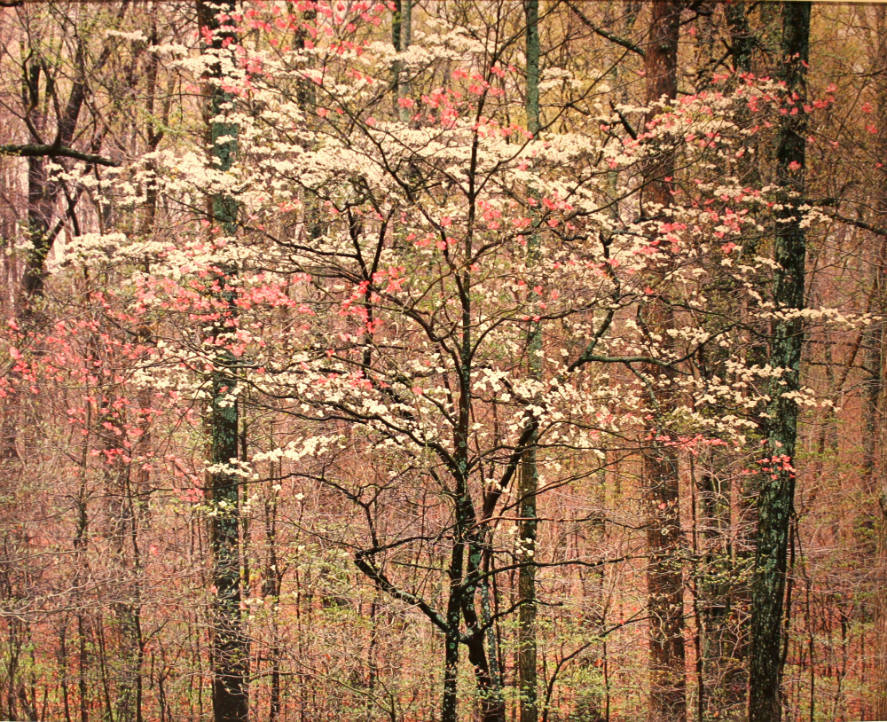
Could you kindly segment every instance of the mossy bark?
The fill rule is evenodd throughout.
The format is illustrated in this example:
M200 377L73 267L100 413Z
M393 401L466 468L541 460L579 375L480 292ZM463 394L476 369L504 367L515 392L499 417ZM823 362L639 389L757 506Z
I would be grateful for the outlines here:
M210 534L212 555L213 605L211 658L213 685L213 713L215 722L245 722L248 718L248 690L249 648L241 614L239 478L230 465L239 458L239 411L236 393L237 382L234 355L221 343L218 347L210 380L211 398L207 422L210 438L209 461L214 470L209 474ZM233 96L221 88L223 70L218 59L207 72L208 100L207 109L210 150L214 165L224 172L232 167L237 149L238 127L224 119L233 102ZM198 23L212 31L212 45L205 49L218 53L235 38L233 32L220 27L219 13L234 14L235 5L233 1L211 3L197 0ZM230 237L236 233L237 209L236 199L221 193L211 196L209 209L212 223ZM211 332L217 342L229 329L225 326L235 313L234 298L227 282L237 269L223 268L216 279L219 289L215 291L224 311Z
M534 431L523 456L518 481L519 514L521 519L519 527L520 561L518 588L520 603L518 625L518 669L520 700L520 722L536 722L538 717L536 620L537 612L535 575L536 568L534 563L538 522L536 497L538 489L537 435ZM528 131L535 136L540 129L539 83L540 45L538 19L539 7L538 0L525 0L526 78L526 110ZM532 322L527 338L528 368L531 378L541 379L541 328L537 322ZM528 264L535 264L538 253L538 239L532 233L528 242Z
M767 419L765 423L767 463L762 464L758 494L758 516L756 552L752 584L749 722L771 722L779 720L781 715L780 686L783 665L782 652L789 529L793 512L798 406L790 394L800 389L800 361L804 335L800 317L791 317L774 321L770 343L770 365L785 370L771 385ZM776 263L774 297L778 309L788 311L803 309L806 241L799 210L805 189L806 116L801 113L784 115L778 132L777 171L783 197L776 225L774 259ZM806 97L806 77L809 52L810 2L784 3L782 10L782 75L788 93L796 94L796 104L802 107Z

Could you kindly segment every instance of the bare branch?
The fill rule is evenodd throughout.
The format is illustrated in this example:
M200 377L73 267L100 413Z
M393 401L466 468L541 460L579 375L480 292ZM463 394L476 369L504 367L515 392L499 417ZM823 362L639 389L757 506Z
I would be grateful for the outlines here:
M53 144L26 144L22 145L12 144L0 145L0 155L11 155L25 157L43 156L48 157L67 157L95 164L114 167L119 167L121 163L96 154L88 153L64 146Z
M628 50L637 54L643 58L646 55L642 48L628 40L613 34L595 25L577 6L573 0L567 0L567 4L580 20L591 30L598 35Z

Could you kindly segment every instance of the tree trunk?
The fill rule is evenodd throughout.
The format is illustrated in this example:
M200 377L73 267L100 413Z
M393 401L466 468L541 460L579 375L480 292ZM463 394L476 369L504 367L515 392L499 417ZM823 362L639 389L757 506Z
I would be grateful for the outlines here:
M413 0L397 0L395 11L397 16L393 27L398 36L395 40L395 49L401 52L407 50L411 43L412 35L412 6ZM409 80L397 62L395 74L397 109L400 121L405 123L409 120L410 114L409 108L400 105L399 100L409 95L411 87Z
M56 182L49 179L46 156L28 157L28 228L29 242L18 308L25 319L33 310L33 302L42 295L46 272L45 265L56 234L50 232L50 223L61 186ZM50 100L60 106L61 102L57 96L54 79L49 77L44 78L46 98L41 99L41 72L47 73L46 66L40 57L34 57L25 65L23 81L23 98L27 100L27 111L34 143L43 143L46 139L35 136L34 130L43 133L45 129L45 120L34 110ZM54 144L67 147L72 143L81 109L86 99L86 80L84 76L82 39L77 38L77 73L67 99L57 121ZM107 45L98 58L99 65L104 63L111 49Z
M468 555L465 579L461 593L462 612L467 632L465 642L468 648L468 657L473 667L481 704L481 722L505 722L506 714L505 702L495 660L485 644L486 636L481 625L483 614L479 616L477 612L476 598L479 591L483 592L483 584L479 590L478 580L482 573L484 556L490 549L489 540L490 532L473 521L476 517L474 510L466 502L463 517L468 523L464 527L469 532L467 542Z
M113 666L118 672L114 718L115 722L141 722L142 670L143 644L141 629L141 576L142 572L137 543L138 525L137 507L139 500L133 492L128 465L118 458L105 467L105 491L108 502L109 527L108 531L109 543L118 584L112 607L116 620L119 642ZM118 449L119 441L111 430L102 433L105 450ZM110 410L106 407L100 417L112 429L120 430L121 425L118 419L112 418Z
M686 719L686 698L682 568L679 556L681 545L678 463L677 455L673 448L652 440L642 454L642 475L649 512L647 524L648 563L647 570L650 660L650 684L649 721L654 722L674 722ZM677 57L679 20L682 3L678 0L658 0L651 5L650 38L645 54L646 100L649 105L659 102L662 97L675 98L677 91ZM644 171L643 212L651 220L671 204L671 178L674 173L674 156L667 148L648 164ZM671 326L670 309L661 302L650 302L645 319L648 329L656 333ZM662 412L666 412L671 404L666 393L655 400ZM650 367L645 371L654 378L662 372L658 367ZM648 123L657 111L651 107L647 119Z
M519 526L519 558L521 565L519 569L518 590L520 603L518 625L518 670L520 701L520 722L536 722L538 717L537 684L536 600L534 555L536 550L538 472L536 454L537 433L534 432L523 455L518 480L519 515L521 519ZM540 127L539 92L540 46L538 22L538 0L524 0L526 30L526 110L528 131L536 137ZM530 378L541 378L541 330L538 323L533 322L526 340ZM528 242L528 265L534 265L538 253L538 241L533 233Z
M208 422L210 437L209 461L213 468L209 480L209 494L214 512L210 519L214 593L211 659L213 684L213 713L215 722L245 722L248 718L248 688L249 648L241 616L239 477L232 465L239 457L239 411L236 396L236 358L222 343L215 357L211 380L211 398ZM222 117L230 111L234 96L218 86L224 72L218 62L208 72L208 116L211 153L216 166L223 171L231 168L237 148L237 126ZM234 0L218 3L197 0L199 24L212 30L212 48L218 52L235 40L232 31L221 29L216 13L234 14ZM237 202L228 195L218 194L211 198L211 220L229 237L236 233ZM221 288L217 293L227 307L220 320L215 323L212 333L215 340L230 330L225 324L235 316L233 292L226 288L226 279L237 271L233 268L225 268L216 280Z
M14 312L27 328L34 322L35 306L42 296L46 274L46 262L60 225L53 230L50 226L61 187L59 183L50 180L46 156L28 156L27 191L28 202L26 228L28 243L20 289L14 295ZM41 57L30 48L28 57L22 64L21 89L25 115L33 143L44 144L46 132L46 116L38 110L51 102L56 105L57 121L54 144L69 147L73 140L81 110L86 98L86 80L84 76L82 40L77 38L77 73L65 103L58 98L54 78L48 76L47 66ZM19 411L19 394L15 389L4 401L2 418L0 422L0 461L13 461L17 454L16 449L17 432L16 422ZM99 64L105 63L109 49L106 45L98 60Z
M270 676L269 709L268 722L277 722L281 715L281 673L280 658L282 651L281 647L279 609L283 574L280 568L280 560L278 554L277 519L279 490L271 489L265 500L264 509L265 513L266 561L263 577L262 594L270 608L270 644L268 652L271 667Z
M734 68L737 72L746 73L751 71L752 55L755 44L755 39L748 21L746 3L742 0L724 4L724 11L730 33L730 53L733 59Z
M747 501L751 497L745 478L735 475L737 456L727 447L713 446L708 451L707 468L699 483L699 524L703 563L696 577L699 646L698 715L701 719L739 720L744 718L746 711L747 681L749 588L744 573L750 563L750 524L738 529L731 517L733 499L741 506L736 517L744 520L754 518ZM752 71L752 55L755 45L755 35L749 24L746 3L740 1L723 5L730 41L729 49L734 69L739 76L733 80L733 86L742 83L741 77ZM728 280L715 301L726 317L735 313L735 299L740 290L734 282ZM756 153L746 153L738 174L748 186L757 187L760 183ZM724 376L726 363L733 358L728 350L714 346L707 355L711 375ZM750 111L743 106L738 111L738 123L742 128L750 125ZM762 364L766 361L751 348L745 355L747 365ZM743 258L752 258L757 251L756 243L749 241L742 248ZM720 320L713 320L712 334L717 333Z
M757 544L752 584L749 722L773 722L780 719L780 686L782 667L783 624L789 530L793 509L798 409L796 401L785 396L800 389L800 361L804 330L799 318L774 321L771 333L769 365L785 370L781 377L771 384L766 430L766 462L760 476L758 504ZM775 301L778 309L802 309L804 304L805 236L796 207L804 201L805 173L806 117L802 113L783 115L778 137L777 170L783 196L776 226L775 257ZM782 76L788 93L795 94L798 107L805 102L810 18L810 2L784 3L782 10Z
M463 543L456 538L452 552L448 571L449 581L449 596L446 617L443 692L441 711L441 722L457 722L457 680L460 642L459 633L461 617L460 605L463 561Z

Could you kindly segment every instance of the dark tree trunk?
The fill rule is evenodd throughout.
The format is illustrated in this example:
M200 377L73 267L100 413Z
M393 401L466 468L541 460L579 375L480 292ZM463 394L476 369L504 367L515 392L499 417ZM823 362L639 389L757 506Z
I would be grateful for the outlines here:
M55 235L51 233L50 224L61 188L59 184L49 180L46 155L28 157L28 219L27 228L30 242L25 262L21 297L17 306L25 318L31 313L34 301L42 295L46 273L45 266ZM35 136L35 132L46 133L46 118L40 116L38 109L50 100L60 108L60 100L56 95L56 86L53 78L48 76L46 66L38 56L28 62L24 70L22 93L34 143L43 144L48 139ZM78 40L76 63L77 73L66 102L58 117L52 145L69 147L72 143L82 107L86 99L86 85L82 41ZM106 46L99 58L99 63L104 63L110 51ZM45 85L45 98L41 98L41 84Z
M757 542L752 587L749 722L773 722L780 719L780 686L782 667L783 624L789 530L792 515L795 480L794 471L798 413L797 402L785 395L800 389L800 362L803 339L803 326L799 318L774 321L770 344L770 365L786 370L780 379L771 386L766 427L766 457L770 458L759 478ZM804 112L784 115L779 130L777 153L777 171L784 198L776 225L775 260L775 301L778 309L802 309L804 304L805 236L796 207L804 202L806 121ZM796 103L801 107L805 101L810 17L810 2L795 2L782 5L782 77L790 94L797 94Z
M735 70L741 73L746 73L751 70L752 56L755 45L755 38L748 21L746 3L742 0L724 4L724 10L730 33L730 52Z
M215 359L211 382L211 400L208 418L210 441L209 461L215 467L209 478L209 496L215 512L210 519L214 593L211 659L213 684L213 713L215 722L245 722L248 718L248 693L249 645L244 631L241 613L239 479L231 465L240 458L239 411L236 396L236 360L230 350L221 345ZM223 72L217 63L208 73L208 99L209 137L212 156L216 166L223 171L231 168L237 149L237 126L223 120L235 98L218 85ZM217 52L234 40L233 32L220 28L217 13L234 14L234 0L213 3L197 0L199 25L213 30L212 46ZM228 195L218 194L211 198L210 219L228 236L236 234L237 202ZM212 334L217 337L228 331L225 322L235 315L233 292L227 286L227 278L237 271L233 268L224 268L218 278L219 297L228 307L222 319L216 322Z
M703 563L696 576L699 645L697 703L699 719L741 720L746 715L748 649L748 614L750 603L750 592L744 572L750 564L751 532L754 517L748 499L752 498L745 479L733 473L737 459L728 448L715 446L708 451L707 470L701 477L699 487L699 529L703 530L698 538L702 545ZM729 50L734 69L739 76L751 72L756 36L749 23L747 3L740 1L723 4L730 42ZM758 188L760 181L757 165L758 153L746 153L738 175L749 186ZM732 280L727 280L716 302L726 317L734 314L736 293L740 290ZM728 350L714 347L708 355L711 375L724 376L724 364L732 358ZM752 348L745 353L746 365L763 364L766 359ZM741 106L737 114L738 124L743 127L750 125L750 111ZM742 246L743 257L750 258L757 252L756 244L750 240ZM739 504L738 512L731 522L731 504ZM735 86L743 81L740 76L732 81ZM712 327L713 335L721 330Z
M441 722L457 722L457 680L460 642L459 631L461 616L460 605L463 562L463 545L459 540L455 540L451 556L448 574L449 578L449 596L446 614L445 647L443 693L441 711Z
M534 558L536 549L538 472L536 454L537 434L534 433L523 456L518 478L519 513L521 518L519 530L520 562L518 589L520 602L518 626L518 669L520 700L520 722L536 722L538 715L537 689L536 590ZM528 131L536 137L540 127L539 91L540 59L540 45L538 21L539 0L524 0L526 53L526 110ZM532 378L539 379L542 371L540 360L542 342L540 325L534 322L528 334L527 343L529 373ZM538 240L533 233L528 242L529 264L535 263L538 255Z
M281 693L281 674L280 659L282 652L280 634L279 605L283 575L278 554L277 520L279 491L272 489L265 501L266 562L263 577L262 593L270 607L270 631L271 641L268 653L271 665L268 722L277 722L281 715L282 704Z
M395 19L393 25L393 37L395 49L399 51L406 51L411 44L412 34L412 8L413 0L396 0L395 11ZM399 61L394 66L394 77L396 101L408 96L411 88L409 79L400 67ZM401 122L408 122L410 115L409 109L398 104L396 108Z
M139 521L137 511L140 499L133 492L130 470L124 462L117 460L105 468L105 490L108 501L109 527L107 531L118 583L117 597L111 606L116 618L119 642L113 665L118 671L114 720L118 722L141 722L143 642L141 628L141 564L138 545L138 531ZM110 430L102 434L104 447L108 450L118 448L119 441ZM101 419L112 429L120 430L120 421L111 416L110 409L104 408Z
M870 313L875 314L875 319L864 331L865 411L865 427L863 443L863 476L867 497L878 501L873 514L866 511L864 547L874 561L878 574L875 578L883 580L887 567L887 482L884 477L885 422L887 415L884 380L887 373L885 366L885 340L887 324L884 319L887 314L887 238L880 236L874 240ZM874 595L875 719L887 719L887 602L883 589L875 588ZM877 103L878 121L877 157L884 158L887 153L887 79L884 75L887 65L887 8L882 5L876 8L875 34L877 39L876 67L879 71ZM887 217L887 190L882 182L875 196L876 215L882 227Z
M678 456L672 447L653 441L642 453L642 477L650 513L647 523L648 564L647 570L650 660L650 687L649 718L651 722L674 722L686 719L686 699L682 569L680 557L681 537L679 511ZM646 99L651 108L647 118L648 123L659 110L653 105L663 98L675 98L677 91L677 54L680 13L683 3L678 0L658 0L651 4L650 35L645 55ZM674 173L674 155L666 147L644 169L643 211L650 220L660 215L671 203L671 178ZM655 332L671 326L671 310L661 301L650 304L644 319L648 329ZM673 400L661 395L655 401L666 412ZM649 368L645 371L654 377L661 373L660 368Z
M481 625L482 618L477 614L476 599L478 592L478 580L483 570L483 557L489 550L488 532L483 526L470 521L466 528L469 532L467 547L468 552L467 567L461 597L462 611L467 631L465 642L468 649L468 658L473 667L478 691L481 701L481 722L505 722L506 708L499 675L494 672L496 660L489 656L485 641L486 636ZM477 517L471 506L466 504L465 520L473 520Z

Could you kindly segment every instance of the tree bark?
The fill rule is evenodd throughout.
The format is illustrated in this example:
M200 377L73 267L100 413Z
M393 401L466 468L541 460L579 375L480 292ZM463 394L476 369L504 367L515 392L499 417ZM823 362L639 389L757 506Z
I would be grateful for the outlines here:
M413 0L394 0L392 20L392 44L396 52L403 52L410 46L412 38L412 6ZM402 122L408 122L410 113L409 109L400 105L399 100L410 93L410 85L409 80L404 80L404 73L400 60L395 60L392 65L392 82L394 105L395 111Z
M399 36L396 46L397 51L406 51L412 42L412 6L413 0L398 0L397 5L398 20L396 24ZM397 100L407 97L410 93L411 85L402 68L399 68L397 74L397 83L396 92ZM410 112L407 107L398 104L398 114L401 121L405 123L409 120Z
M674 722L686 719L686 697L683 604L683 579L680 556L681 542L679 495L678 457L673 448L654 440L642 452L642 475L649 512L647 523L648 566L647 571L650 660L650 694L648 718L651 722ZM654 105L664 98L674 98L677 93L677 55L680 12L683 4L680 0L658 0L651 4L650 37L644 60L647 104L651 106L646 121L650 122L658 111ZM671 178L674 173L674 154L665 149L644 168L643 213L649 220L659 216L671 203ZM654 333L671 326L671 310L661 301L652 301L645 315L646 326ZM667 412L672 402L668 389L655 400L662 412ZM654 379L662 372L659 368L650 367L644 371Z
M538 434L534 432L523 455L518 480L519 515L521 519L519 526L519 557L521 564L519 569L518 590L520 603L518 625L518 670L520 701L520 722L536 722L538 717L536 616L537 612L534 563L537 533L537 512L536 495L538 490L537 439ZM538 0L525 0L526 78L526 110L528 131L536 137L540 127L539 95L540 47L538 20ZM527 337L528 370L531 378L541 379L541 331L539 323L533 321ZM528 243L528 265L534 265L538 253L538 241L532 233Z
M742 0L724 4L724 11L730 33L730 53L733 59L734 68L737 72L746 73L751 71L752 55L755 45L755 38L748 21L746 3Z
M747 691L749 587L744 572L750 563L751 521L737 525L735 519L752 520L753 512L749 509L751 496L746 480L733 472L738 458L728 447L713 446L708 452L707 470L702 474L698 488L699 507L703 564L696 578L697 607L699 611L700 658L698 662L698 715L702 719L738 720L745 717ZM756 36L749 23L747 3L740 1L723 4L730 42L729 51L737 77L732 82L733 87L742 82L742 77L751 72ZM758 153L746 153L738 174L748 186L759 187L760 181L757 165ZM716 300L726 317L735 313L735 299L740 290L732 280L728 280ZM726 363L732 359L730 351L715 346L707 356L710 374L724 377ZM747 366L764 364L766 360L750 348L744 353ZM751 125L749 109L741 106L736 113L740 127ZM756 252L756 243L750 240L742 248L743 258L752 258ZM740 508L731 510L734 498Z
M281 715L282 704L281 693L281 672L280 657L282 652L281 645L279 610L283 573L280 567L281 562L278 554L277 517L279 492L273 488L265 499L264 508L265 513L266 561L263 576L262 594L270 606L270 644L268 652L271 667L270 678L269 705L268 722L277 722Z
M209 461L214 467L209 480L209 494L214 512L210 519L214 594L211 657L213 685L213 713L215 722L246 722L248 718L248 691L249 647L241 614L239 478L230 465L239 459L239 410L236 395L236 358L222 343L217 353L211 378L211 399L208 420L210 439ZM230 169L237 151L237 126L223 119L233 103L233 95L220 88L223 71L219 62L214 62L207 74L209 139L214 163L222 171ZM214 3L198 0L197 9L200 26L212 30L212 50L219 53L235 39L233 32L219 26L218 13L233 14L236 8L233 0ZM218 193L210 199L211 222L219 225L224 234L231 236L236 233L237 205L233 197ZM237 271L233 268L223 268L216 280L219 285L218 295L227 308L211 332L215 341L229 330L225 323L236 315L233 292L227 288L227 278Z
M769 365L785 370L771 385L766 426L766 460L759 478L757 541L752 584L749 722L772 722L780 720L783 628L789 529L793 512L798 409L796 401L785 396L800 389L800 362L803 339L803 327L800 318L776 319L771 330ZM804 201L805 181L806 116L801 112L782 116L778 137L777 171L782 193L782 208L777 215L774 259L776 263L774 300L779 310L803 309L806 242L797 207ZM782 78L799 107L806 100L806 76L809 53L810 2L784 3L782 10Z

